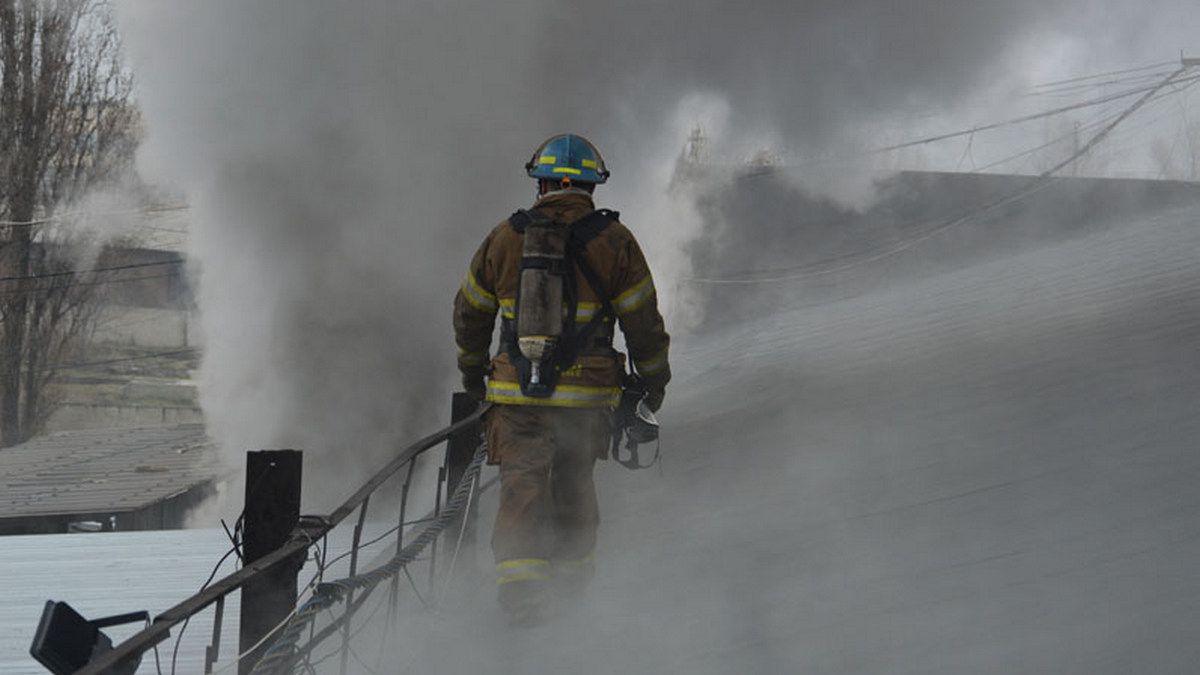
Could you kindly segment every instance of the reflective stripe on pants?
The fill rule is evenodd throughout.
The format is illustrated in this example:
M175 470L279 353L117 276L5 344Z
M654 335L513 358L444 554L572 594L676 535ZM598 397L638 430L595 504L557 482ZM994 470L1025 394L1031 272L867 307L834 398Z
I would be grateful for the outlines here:
M543 559L525 558L501 561L496 566L497 584L503 584L521 581L543 581L550 578L550 561Z

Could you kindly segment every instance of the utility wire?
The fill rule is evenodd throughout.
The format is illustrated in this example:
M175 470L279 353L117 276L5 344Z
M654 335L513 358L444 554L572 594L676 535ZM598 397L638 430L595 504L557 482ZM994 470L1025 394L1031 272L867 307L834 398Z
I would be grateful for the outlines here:
M865 149L856 154L838 155L818 160L799 163L784 163L763 168L765 169L793 169L822 164L835 164L846 161L854 157L884 154L898 150L966 136L970 137L977 133L1015 125L1117 101L1149 91L1158 87L1148 85L1088 100L998 122L975 126L947 133L930 136L891 145L870 149ZM1200 81L1200 75L1175 80L1173 85L1188 84ZM746 174L750 178L762 175L770 175L770 171L765 170L759 173ZM1155 94L1154 99L1161 98L1172 94ZM1161 74L1162 76L1171 75L1172 70Z
M880 154L954 138L970 135L975 133L1028 122L1110 102L1149 92L1157 92L1165 85L1161 83L1154 86L1144 87L1128 90L1094 99L1024 116L958 131L923 138L883 147L873 151L873 154ZM1184 67L1171 74L1173 81L1180 83L1200 80L1200 76L1174 80L1177 75L1189 69Z
M182 264L187 261L181 257L167 260L96 268L43 273L28 275L0 277L0 282L33 280L49 278L57 278L89 274L94 274L131 269L138 269L161 266Z
M178 652L184 634L191 618L189 615L182 625L178 634L172 651L171 666L171 675L175 675ZM205 581L200 588L200 593L212 582L218 571L227 559L238 550L235 547L226 552L218 561Z
M1190 70L1190 66L1184 65L1175 71L1161 82L1152 88L1077 151L1050 169L1041 174L1041 178L1047 178L1073 162L1088 152L1107 137L1119 124L1140 109L1158 92L1179 79L1181 75Z
M75 281L59 284L52 284L21 289L12 289L0 291L0 296L30 295L64 289L70 289L84 287L103 286L152 280L179 277L178 271L174 271L164 274L150 275L134 277L122 277L84 282Z
M320 584L310 599L299 608L291 624L286 627L252 670L253 673L272 674L286 672L295 663L301 660L341 622L347 621L381 582L400 573L462 513L486 455L486 447L480 445L446 505L429 525L410 543L383 565L364 573ZM301 649L297 650L299 639L303 631L321 611L331 608L357 588L365 591L361 597L355 599L354 606Z
M1179 65L1179 62L1172 60L1143 66L1077 77L1033 85L1036 87L1050 87L1084 81L1091 79L1096 79L1158 69L1173 65Z
M190 206L183 204L178 205L168 205L126 210L102 212L77 211L54 214L41 218L26 220L0 220L0 227L14 228L25 227L33 227L47 223L83 217L105 217L127 215L141 215L189 210Z
M1056 88L1031 92L1029 96L1065 96L1077 92L1117 85L1147 84L1170 74L1172 70L1164 70L1136 76L1126 77L1087 83L1066 85Z
M371 546L386 538L399 530L401 526L397 525L392 527L374 538L362 543L358 547L360 550ZM326 567L330 567L336 563L350 556L354 552L350 550L342 553L326 563ZM431 521L435 519L432 517L428 517L402 523L405 527Z
M1081 132L1097 129L1117 118L1121 112L1115 111L1105 114L1090 122L1039 145L991 162L977 169L976 172L985 172L991 169L1067 141ZM1159 92L1150 101L1158 101L1173 96L1178 93L1182 93L1195 86L1196 82L1192 82L1170 92Z
M1186 65L1181 67L1155 86L1144 91L1144 95L1118 115L1087 143L1069 157L1036 177L1031 184L1014 191L996 201L947 220L925 232L892 248L864 258L851 259L841 263L826 267L815 265L808 268L796 267L756 271L751 274L778 272L784 275L775 277L715 278L688 278L681 280L689 283L711 285L743 285L781 282L830 274L884 259L905 251L959 224L1025 199L1063 180L1062 176L1054 176L1058 171L1082 157L1104 139L1122 122L1142 107L1167 85L1199 81L1200 77L1179 78L1192 67ZM1187 88L1174 90L1179 93Z

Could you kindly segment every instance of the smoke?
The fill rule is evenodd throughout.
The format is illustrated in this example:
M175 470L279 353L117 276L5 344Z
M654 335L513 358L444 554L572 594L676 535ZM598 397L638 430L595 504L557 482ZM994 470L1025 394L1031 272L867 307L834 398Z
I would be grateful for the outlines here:
M683 278L696 273L688 244L705 232L705 182L672 187L681 150L693 127L705 130L713 163L737 167L764 149L805 170L787 174L805 191L857 209L870 205L875 177L898 166L952 167L964 156L962 143L863 160L861 150L993 119L1030 103L1016 96L1034 83L1169 59L1190 46L1200 17L1195 1L1043 0L973 3L946 0L607 2L365 0L355 3L130 0L117 6L148 129L139 164L147 179L180 188L193 208L189 258L198 267L204 355L199 378L209 432L236 467L245 449L290 447L306 449L305 511L317 512L346 495L393 447L445 422L454 373L449 306L471 255L490 227L534 196L520 166L541 139L568 129L588 136L602 149L614 177L597 194L600 205L620 210L648 253L675 334L699 320ZM753 511L763 464L737 456L741 482L724 483L733 454L701 453L723 444L734 452L754 447L729 410L687 410L687 391L717 387L731 366L726 349L682 358L668 404L700 425L686 437L708 464L687 465L670 489L642 485L647 514L676 513L691 520L653 523L613 574L651 571L653 582L636 587L665 607L709 609L687 585L725 584L739 572L717 555L677 567L656 537L683 528L705 552L724 532L713 532L707 511L718 494L733 530ZM829 463L804 458L805 491L839 504L832 488L845 482L843 439L878 410L842 410L835 395L848 375L838 370L796 388L815 413L804 426L777 400L777 419L759 415L763 435L810 439L827 430ZM739 610L722 616L752 647L769 585L748 576L710 603ZM872 545L871 533L834 533L800 560L837 577L845 548ZM705 648L687 638L694 614L680 610L663 633L662 670L672 670L676 653ZM617 496L626 483L604 495L606 525L639 517ZM1029 139L1000 134L997 141L976 140L979 154L1008 152ZM706 400L752 405L764 397L749 388ZM603 632L588 647L600 665L614 652ZM641 614L634 608L609 606L605 627ZM884 440L895 417L875 420L867 430ZM685 497L694 476L709 476L701 492ZM790 532L795 524L767 522L767 534ZM782 559L791 552L765 550L764 560ZM812 597L778 605L808 608ZM837 598L844 585L820 588Z
M1184 39L1186 22L1171 21L1170 11L1196 13L1184 3L1158 3L1159 17L1142 4L1061 2L964 3L944 1L690 3L580 2L359 2L350 7L325 2L144 1L117 7L148 128L140 165L147 178L180 187L194 208L190 257L200 269L199 299L206 353L201 368L202 402L212 436L231 457L254 448L295 447L309 449L309 477L320 474L323 501L344 495L391 447L442 422L454 376L449 306L471 252L493 224L533 197L519 166L541 139L567 129L590 136L604 152L614 175L598 201L619 210L645 245L667 302L692 263L680 250L701 231L693 199L667 191L679 151L694 124L707 128L718 154L738 162L767 146L789 161L845 152L892 136L922 130L905 113L934 109L925 125L960 122L982 94L1012 89L1039 78L1163 58L1146 34ZM826 177L819 190L861 197L862 171L848 171L843 181Z

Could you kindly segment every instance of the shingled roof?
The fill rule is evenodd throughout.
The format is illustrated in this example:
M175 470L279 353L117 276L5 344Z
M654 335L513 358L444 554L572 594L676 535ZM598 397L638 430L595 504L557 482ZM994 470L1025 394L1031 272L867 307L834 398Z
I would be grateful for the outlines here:
M214 490L214 482L224 474L202 424L159 428L95 430L60 432L35 439L0 452L0 534L66 532L71 523L85 521L100 523L102 529L156 529L181 527L185 512Z

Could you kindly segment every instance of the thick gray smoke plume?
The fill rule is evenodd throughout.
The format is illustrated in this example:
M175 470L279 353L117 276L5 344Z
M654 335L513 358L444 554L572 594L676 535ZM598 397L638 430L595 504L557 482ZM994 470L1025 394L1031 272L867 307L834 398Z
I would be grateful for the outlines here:
M299 447L323 456L338 470L321 480L333 496L341 496L393 444L439 424L454 377L449 304L471 253L491 225L532 198L532 187L519 168L538 141L569 129L591 136L606 154L615 177L600 194L601 203L621 210L650 253L666 294L686 265L677 252L692 233L686 207L663 196L686 131L698 123L719 134L723 150L739 158L764 145L800 155L874 142L870 135L901 111L933 108L948 117L983 89L1027 84L1031 78L1163 58L1161 40L1134 52L1123 46L1152 28L1186 24L1155 15L1142 3L885 1L855 2L487 2L260 2L122 2L119 11L149 130L141 164L148 177L183 188L195 212L192 258L199 266L205 354L202 370L204 408L214 437L230 454L261 447Z

